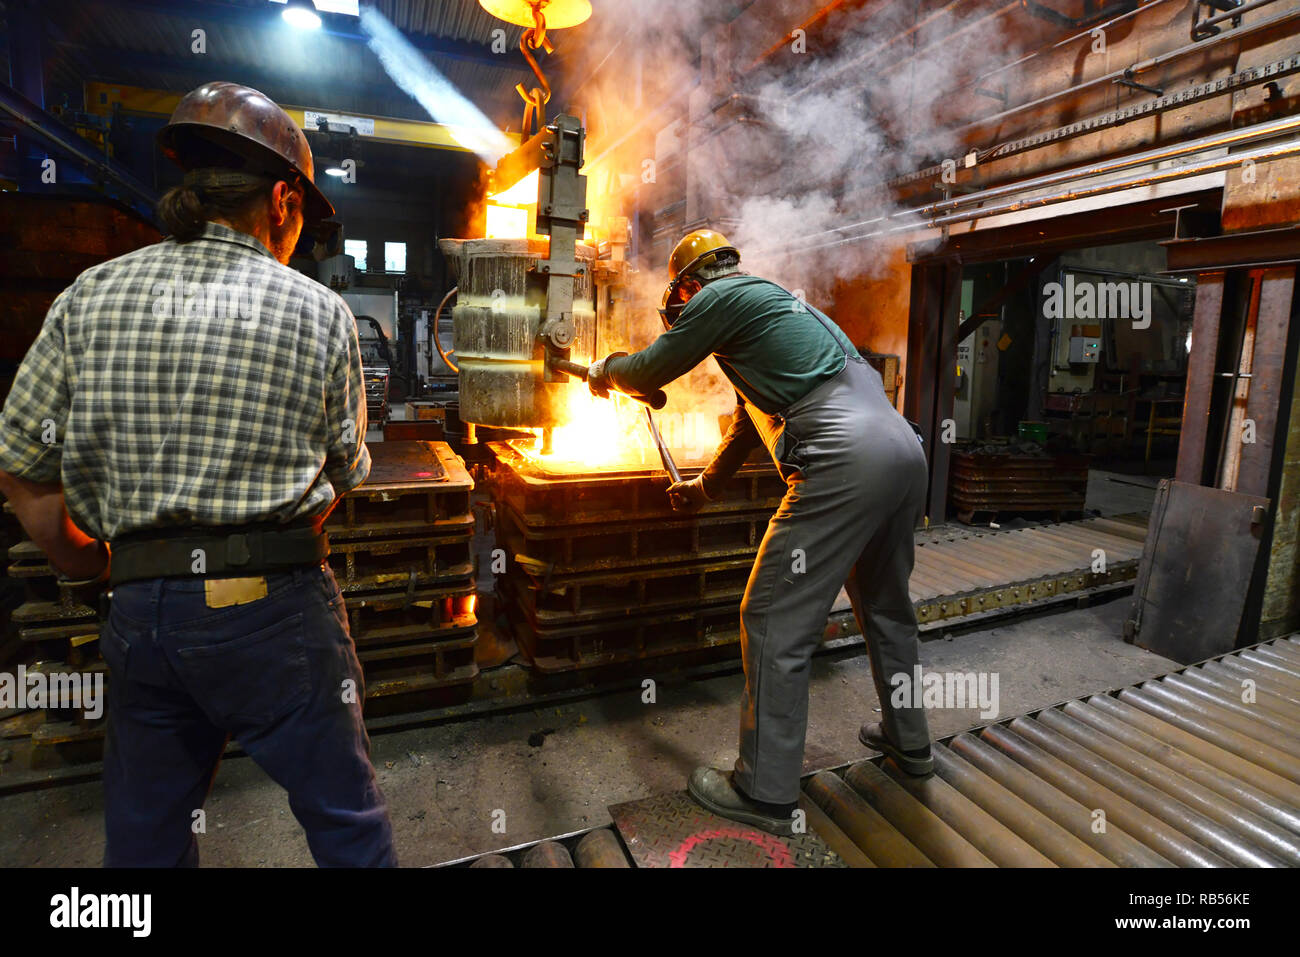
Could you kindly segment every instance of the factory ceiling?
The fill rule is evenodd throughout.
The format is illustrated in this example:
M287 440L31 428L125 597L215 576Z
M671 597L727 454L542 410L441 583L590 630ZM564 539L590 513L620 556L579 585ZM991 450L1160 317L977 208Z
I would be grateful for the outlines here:
M76 105L76 96L85 81L96 80L151 89L183 91L217 77L236 77L282 102L316 106L333 111L428 120L427 114L389 79L366 43L355 16L322 13L323 27L320 31L295 31L282 22L279 4L260 0L45 0L36 8L45 21L43 41L48 103ZM457 87L499 124L519 126L515 84L532 76L518 50L521 28L498 21L483 10L475 0L378 0L373 4ZM205 30L206 53L192 52L194 30ZM505 52L492 52L493 30L505 29ZM30 0L6 0L0 9L12 8Z

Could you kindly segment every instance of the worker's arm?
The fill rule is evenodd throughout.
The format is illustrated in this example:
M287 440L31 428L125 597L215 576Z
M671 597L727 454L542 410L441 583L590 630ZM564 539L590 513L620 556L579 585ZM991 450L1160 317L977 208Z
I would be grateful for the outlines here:
M0 471L0 490L12 505L20 523L33 542L46 553L52 565L68 579L87 580L99 578L107 570L108 552L106 544L83 533L72 521L67 512L61 484L35 482Z
M335 499L325 516L346 493L361 484L370 473L371 457L365 442L367 423L366 400L359 345L355 322L348 308L340 298L337 303L338 313L335 317L332 355L328 369L325 389L326 451L325 473L335 491Z
M729 335L730 325L717 296L706 287L692 298L675 324L647 348L631 355L612 357L607 360L604 371L607 378L618 390L636 395L648 395L685 374L721 347Z
M74 292L75 285L55 299L47 314L38 336L21 363L0 417L0 490L11 503L22 527L60 573L75 580L96 578L107 569L107 546L82 532L68 516L61 483L62 444L71 407L65 364L66 351L64 329L65 311Z
M721 441L711 461L701 475L703 491L710 498L717 498L723 487L743 464L751 452L761 444L761 438L743 403L738 401L730 426Z

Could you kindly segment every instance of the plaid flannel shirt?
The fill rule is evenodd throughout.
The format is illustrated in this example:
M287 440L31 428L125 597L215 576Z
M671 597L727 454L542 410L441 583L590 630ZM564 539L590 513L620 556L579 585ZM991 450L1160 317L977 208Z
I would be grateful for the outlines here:
M323 513L335 498L360 484L369 473L364 389L355 319L339 295L300 273L280 264L255 237L209 222L201 237L184 245L169 239L85 270L51 305L39 336L23 360L0 418L0 470L36 482L62 482L69 515L86 533L107 540L145 529L290 521Z

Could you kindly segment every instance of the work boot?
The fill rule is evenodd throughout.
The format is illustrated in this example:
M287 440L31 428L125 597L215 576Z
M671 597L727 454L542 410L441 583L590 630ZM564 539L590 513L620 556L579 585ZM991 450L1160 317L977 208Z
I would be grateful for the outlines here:
M779 836L792 836L796 804L770 804L753 800L741 792L733 783L733 773L711 768L698 768L691 774L688 784L688 792L695 801L713 813L731 820L749 824Z
M925 777L933 773L933 759L929 743L924 748L903 750L894 745L886 736L881 721L862 725L859 734L859 741L867 747L881 752L893 759L904 772L914 777Z

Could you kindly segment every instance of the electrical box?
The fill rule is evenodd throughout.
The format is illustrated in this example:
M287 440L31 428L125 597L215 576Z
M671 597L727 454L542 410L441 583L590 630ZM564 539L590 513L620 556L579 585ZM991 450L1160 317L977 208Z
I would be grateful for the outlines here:
M1079 336L1072 336L1069 341L1069 363L1074 364L1086 364L1099 362L1101 342L1099 337Z

